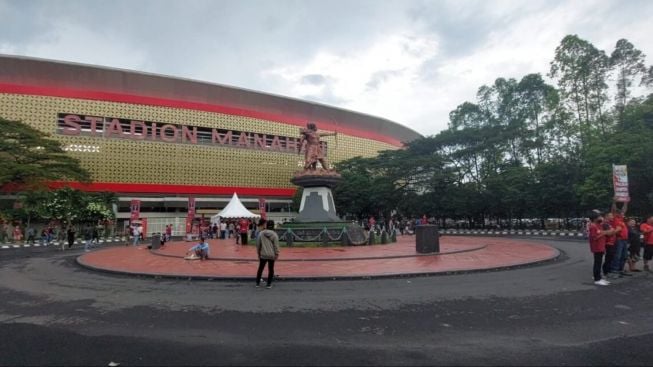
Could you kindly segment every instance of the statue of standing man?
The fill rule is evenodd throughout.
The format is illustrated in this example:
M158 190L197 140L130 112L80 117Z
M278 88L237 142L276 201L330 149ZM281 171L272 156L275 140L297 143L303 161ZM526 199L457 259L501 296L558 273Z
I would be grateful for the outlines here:
M328 170L329 168L327 161L320 142L320 136L336 136L337 132L330 133L318 131L315 123L308 122L306 128L300 129L300 138L298 146L298 151L300 153L305 144L305 155L304 170L316 170L318 161L324 169Z

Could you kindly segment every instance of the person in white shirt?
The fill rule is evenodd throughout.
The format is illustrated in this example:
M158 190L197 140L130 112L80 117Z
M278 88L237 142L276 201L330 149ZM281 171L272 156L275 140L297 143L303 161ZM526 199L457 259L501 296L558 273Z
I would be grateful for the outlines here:
M221 239L226 239L227 223L223 221L220 224L220 231Z
M141 232L142 230L140 226L138 225L134 225L133 230L133 246L137 246L139 244Z

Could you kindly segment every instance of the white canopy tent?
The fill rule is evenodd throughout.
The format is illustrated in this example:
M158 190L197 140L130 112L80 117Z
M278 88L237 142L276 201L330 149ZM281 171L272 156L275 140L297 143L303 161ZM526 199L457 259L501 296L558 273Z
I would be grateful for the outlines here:
M220 218L256 218L260 217L260 215L253 213L246 209L239 199L236 193L234 193L230 201L223 210L222 210L217 214L211 217L211 222L214 223L218 222Z

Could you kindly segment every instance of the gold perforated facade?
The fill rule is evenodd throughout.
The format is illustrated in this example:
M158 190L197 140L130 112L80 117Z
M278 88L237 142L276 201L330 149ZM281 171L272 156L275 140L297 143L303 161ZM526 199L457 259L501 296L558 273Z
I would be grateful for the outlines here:
M71 155L75 156L91 174L94 182L158 185L192 185L218 187L293 188L289 180L293 172L299 169L304 157L297 154L238 148L226 146L208 146L122 139L105 139L101 137L81 136L68 136L56 134L57 116L61 112L100 116L114 116L119 118L216 128L286 136L298 136L298 126L259 118L189 109L82 99L8 93L0 93L0 116L7 119L20 120L52 136L63 143ZM337 138L325 137L329 147L328 159L333 163L357 156L374 156L381 150L396 149L396 146L375 140L339 133Z

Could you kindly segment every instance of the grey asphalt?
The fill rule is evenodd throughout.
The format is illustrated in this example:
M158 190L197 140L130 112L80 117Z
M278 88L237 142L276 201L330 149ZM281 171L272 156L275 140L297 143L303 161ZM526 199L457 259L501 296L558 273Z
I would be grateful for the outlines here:
M111 361L127 365L650 365L653 340L653 274L645 273L617 280L609 288L593 286L591 276L591 257L586 242L548 242L565 253L558 262L507 271L426 277L341 281L278 281L272 289L255 288L251 282L224 282L169 280L111 275L83 269L74 263L75 252L43 251L20 251L0 253L0 365L107 365Z

